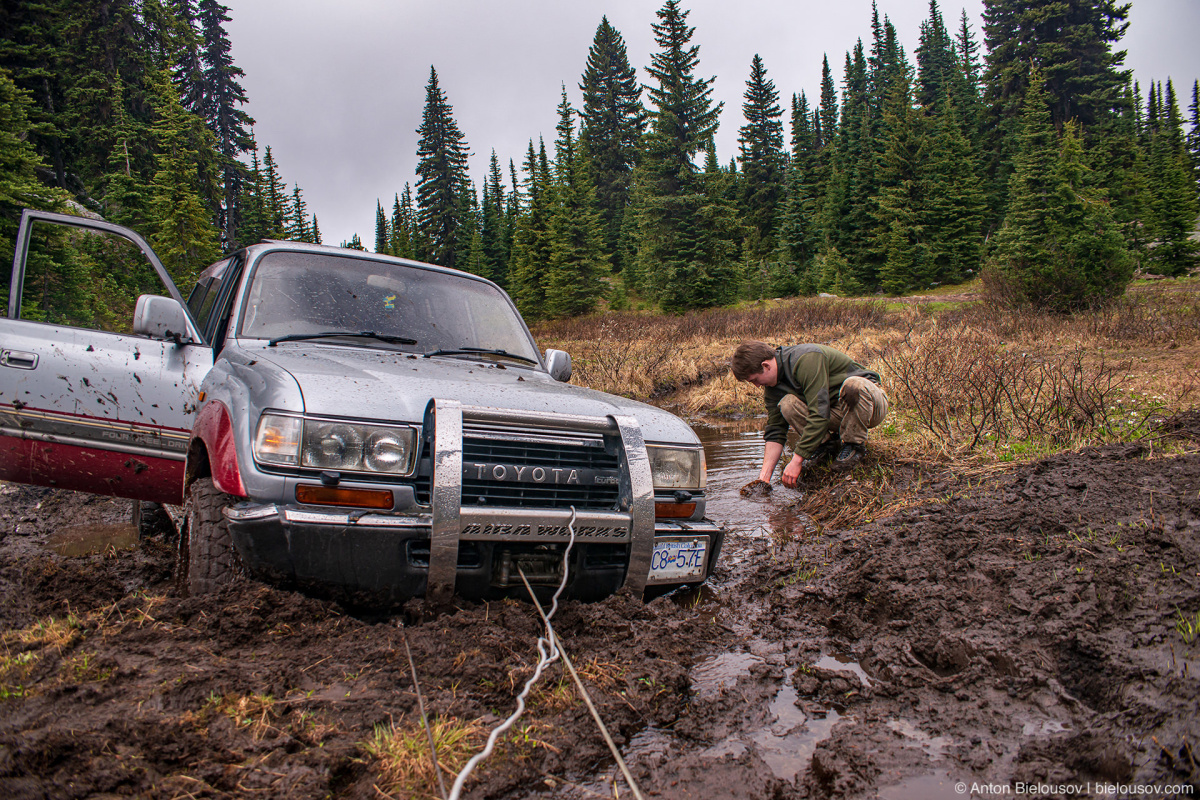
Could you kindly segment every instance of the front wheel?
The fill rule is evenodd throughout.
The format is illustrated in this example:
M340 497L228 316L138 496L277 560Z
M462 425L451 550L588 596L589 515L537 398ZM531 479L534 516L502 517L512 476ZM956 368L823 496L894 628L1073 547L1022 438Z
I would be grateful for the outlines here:
M240 560L233 546L223 509L233 501L232 496L218 491L210 477L196 479L187 489L184 510L185 521L178 540L175 576L177 584L184 595L202 595L211 593L231 583L241 572Z

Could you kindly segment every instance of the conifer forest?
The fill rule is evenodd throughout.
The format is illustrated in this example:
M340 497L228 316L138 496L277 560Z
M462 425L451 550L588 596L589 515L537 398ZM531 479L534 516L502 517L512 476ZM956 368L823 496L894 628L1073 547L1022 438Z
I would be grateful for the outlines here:
M875 10L851 52L825 54L820 87L790 87L756 54L748 65L737 156L721 164L712 145L720 111L682 0L667 0L650 20L657 47L640 78L621 33L601 18L578 81L583 107L573 107L564 82L554 141L532 134L524 154L492 154L487 175L471 176L466 165L471 148L487 152L487 140L468 143L432 64L418 136L416 179L377 203L374 250L466 270L499 282L531 320L570 317L598 310L649 307L674 312L779 296L900 294L982 277L985 290L1000 303L1063 311L1093 307L1121 294L1136 271L1182 276L1198 263L1193 232L1200 209L1200 83L1135 82L1120 48L1131 4L1109 0L985 0L982 25L946 18L932 0L914 53L906 53L891 22ZM33 0L5 4L0 19L0 245L10 251L21 207L95 214L143 233L182 285L220 255L267 237L321 243L318 218L267 143L255 140L252 111L226 30L230 10L216 0ZM122 276L97 275L95 281L118 291ZM356 234L345 247L365 248Z

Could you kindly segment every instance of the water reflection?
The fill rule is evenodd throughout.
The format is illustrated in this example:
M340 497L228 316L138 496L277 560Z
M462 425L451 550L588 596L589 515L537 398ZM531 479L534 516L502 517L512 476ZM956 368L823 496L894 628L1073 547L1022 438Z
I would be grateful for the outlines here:
M136 548L139 542L139 536L137 528L130 524L98 524L67 527L48 536L48 546L60 555L71 557L104 553L110 549L121 550Z
M776 483L772 492L764 497L741 497L739 489L757 476L763 460L763 419L751 419L732 423L701 422L691 424L704 446L707 466L706 515L713 520L745 535L768 538L774 535L798 535L817 530L813 520L793 507L803 498L802 492L786 488Z

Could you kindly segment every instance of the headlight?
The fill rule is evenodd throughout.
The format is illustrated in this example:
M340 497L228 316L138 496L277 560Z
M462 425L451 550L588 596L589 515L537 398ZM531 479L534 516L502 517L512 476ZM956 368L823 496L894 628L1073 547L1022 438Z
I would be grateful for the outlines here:
M413 470L416 452L416 431L409 427L395 427L327 420L317 420L282 414L266 413L260 419L254 446L254 459L263 464L294 467L300 466L324 470L384 473L394 475L409 475Z
M299 462L300 445L303 420L299 417L268 413L261 415L253 448L255 460L262 463L285 466L297 466Z
M305 432L302 455L302 465L333 470L360 470L363 458L363 438L356 426L339 423L315 423L309 420L305 426Z
M703 489L706 484L706 469L703 449L688 449L654 446L646 447L652 472L654 488L659 489Z

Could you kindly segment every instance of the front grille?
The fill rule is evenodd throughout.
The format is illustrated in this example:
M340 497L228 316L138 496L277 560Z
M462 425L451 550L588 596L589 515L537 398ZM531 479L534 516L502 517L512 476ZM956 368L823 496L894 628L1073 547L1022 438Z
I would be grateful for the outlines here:
M512 507L565 508L573 506L581 510L612 510L618 507L620 491L621 459L616 446L599 435L573 432L555 432L468 425L464 429L463 464L497 464L515 472L520 469L524 480L505 481L480 479L478 469L473 476L470 469L465 470L462 491L462 505L492 505ZM569 473L572 469L581 472L580 483L538 482L529 477L535 474L547 475Z
M462 485L462 505L534 508L568 508L572 506L579 510L615 510L619 508L622 465L618 444L598 434L561 431L550 431L467 424L464 431L463 465L482 463L528 468L531 475L534 469L585 470L592 480L598 476L612 483L569 484L484 480L478 478L479 470L465 469ZM423 445L414 482L418 502L427 506L431 501L432 452L427 440Z

